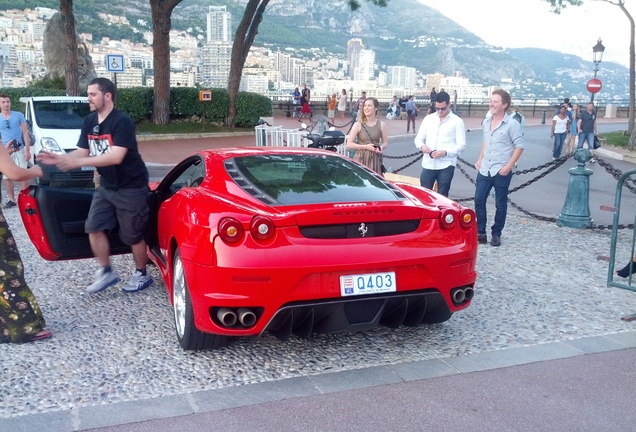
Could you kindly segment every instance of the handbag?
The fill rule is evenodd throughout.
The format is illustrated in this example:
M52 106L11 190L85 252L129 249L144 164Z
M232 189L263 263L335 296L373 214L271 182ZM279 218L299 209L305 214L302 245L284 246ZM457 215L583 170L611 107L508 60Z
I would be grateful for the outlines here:
M600 148L601 146L600 140L599 140L597 136L595 136L594 139L593 148L596 149Z

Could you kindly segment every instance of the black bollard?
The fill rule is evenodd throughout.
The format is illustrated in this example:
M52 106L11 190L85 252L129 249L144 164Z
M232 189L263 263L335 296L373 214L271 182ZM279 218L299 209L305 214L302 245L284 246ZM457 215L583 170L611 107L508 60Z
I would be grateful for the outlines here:
M546 110L543 110L543 112L541 124L545 124L546 122Z

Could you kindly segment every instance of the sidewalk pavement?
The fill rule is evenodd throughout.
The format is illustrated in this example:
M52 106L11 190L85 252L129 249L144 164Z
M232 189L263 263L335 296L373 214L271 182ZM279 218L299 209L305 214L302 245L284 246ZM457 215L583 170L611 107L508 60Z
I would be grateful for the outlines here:
M139 150L144 161L151 164L175 164L196 151L212 148L235 147L256 146L255 132L247 133L243 132L236 134L219 133L215 134L201 134L193 136L192 134L178 135L163 135L157 136L149 134L138 135ZM387 122L389 140L415 137L415 133L406 133L406 120L382 120ZM629 160L636 163L636 156L625 150L605 146L596 151L606 157L619 160ZM287 129L293 129L300 128L301 123L296 119L283 116L275 116L272 126L281 126ZM481 130L482 117L468 117L463 118L467 131ZM349 129L351 118L346 116L344 124L337 117L335 120L336 128L346 133ZM599 124L608 123L626 123L628 119L620 118L598 118ZM525 127L541 126L541 118L537 117L526 118ZM420 125L422 117L417 117L416 122L416 129ZM303 122L309 123L308 119L303 119ZM549 118L545 123L550 124ZM322 116L315 115L315 119Z
M95 432L159 432L211 430L236 431L279 431L292 430L315 431L485 431L633 431L636 420L634 359L636 355L636 331L617 334L515 348L478 354L389 365L300 377L143 400L76 408L70 411L46 413L2 419L3 430L18 432L40 430L52 432L61 431L91 430Z

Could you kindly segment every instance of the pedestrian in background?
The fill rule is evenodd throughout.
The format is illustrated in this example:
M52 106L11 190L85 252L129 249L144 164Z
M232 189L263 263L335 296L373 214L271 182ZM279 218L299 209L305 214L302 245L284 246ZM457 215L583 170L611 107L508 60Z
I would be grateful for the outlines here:
M21 168L27 168L31 157L30 140L28 128L25 117L22 113L11 110L11 100L7 93L0 93L0 115L2 120L0 123L0 132L3 146L9 151L11 160ZM11 178L7 178L6 181L8 200L3 208L8 209L16 206L16 201L14 187L14 182ZM20 182L21 190L28 188L29 182L25 180Z
M347 103L347 94L346 89L343 88L340 97L339 96L338 106L337 108L340 113L341 124L342 123L344 122L344 116L346 111Z
M137 292L149 286L153 281L146 269L148 258L144 234L149 217L148 196L148 171L139 153L135 132L135 124L128 115L114 107L116 92L114 84L106 78L96 78L90 82L87 90L89 105L91 112L84 120L76 150L63 155L46 152L39 153L38 160L48 165L55 165L62 170L66 171L84 166L95 166L100 176L100 183L93 196L88 216L85 223L85 230L88 234L91 247L100 267L96 273L94 282L85 289L89 293L96 293L118 283L120 279L110 265L110 249L109 240L106 233L119 226L119 236L123 243L131 246L135 267L127 283L121 289L125 292Z
M427 111L428 114L435 112L435 104L437 93L435 87L432 87L430 94L430 102L429 107Z
M360 116L362 112L362 109L367 98L366 96L366 92L362 91L361 96L357 101L356 104L356 109L354 117L355 119L360 120Z
M577 146L577 150L583 148L584 143L587 143L588 149L590 153L591 157L589 161L591 163L595 163L594 154L594 139L597 135L596 113L594 110L594 104L590 101L587 105L587 110L580 113L578 124L579 141Z
M417 115L418 109L415 103L413 94L411 95L406 103L405 107L407 114L407 133L409 133L411 122L413 126L413 133L416 133L415 119Z
M388 146L387 127L377 116L379 109L379 101L375 98L371 97L366 99L360 113L360 119L354 123L351 130L348 135L347 148L355 150L354 160L361 163L382 176L382 152Z
M300 100L301 94L298 87L296 87L293 93L293 103L294 109L293 114L293 118L299 117L300 114L301 104Z
M475 196L474 200L478 231L478 240L480 244L488 243L486 231L487 217L486 202L491 189L495 188L495 200L496 210L494 222L491 228L491 246L501 246L501 235L505 224L507 213L507 197L514 167L524 149L524 140L519 123L506 113L511 103L511 96L507 91L500 89L493 91L489 105L490 116L486 117L483 123L483 139L481 151L475 166L478 171L476 182Z
M328 108L327 115L329 123L332 125L334 124L335 111L338 100L337 99L337 94L333 93L331 97L327 97L327 102Z
M420 178L420 185L432 190L435 182L439 183L437 191L442 195L448 196L458 156L466 147L466 134L463 120L451 111L450 100L450 95L445 92L436 93L436 98L434 102L435 112L429 114L424 118L414 141L416 147L424 153L422 160L422 170Z
M7 222L0 209L0 343L20 343L50 338L51 332L45 329L46 324L38 303L24 278L24 266L14 238ZM0 171L9 178L18 181L25 181L38 177L42 177L42 168L36 165L30 169L25 169L18 166L13 162L10 155L15 150L2 147L0 151Z
M562 148L566 140L570 125L570 120L566 113L567 109L567 105L562 105L559 110L559 114L555 115L552 120L551 137L553 140L553 152L552 159L555 160L561 157Z
M570 155L574 152L574 149L578 140L578 122L580 115L579 107L578 104L573 104L571 113L572 115L572 119L570 123L570 127L569 132L567 139L567 154Z

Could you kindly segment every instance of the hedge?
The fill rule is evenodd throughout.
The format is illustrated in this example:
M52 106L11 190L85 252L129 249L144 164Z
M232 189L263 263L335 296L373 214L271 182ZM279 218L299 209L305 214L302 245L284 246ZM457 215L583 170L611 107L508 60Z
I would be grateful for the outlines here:
M173 120L189 118L193 116L204 117L206 121L222 123L227 115L229 100L227 89L212 89L212 100L208 102L199 102L199 89L187 87L170 88L170 118ZM151 121L153 102L153 89L148 87L118 88L117 107L128 114L137 123ZM270 99L258 94L246 92L238 92L236 105L237 111L234 124L238 127L252 127L258 124L259 117L272 116L272 104ZM26 87L28 88L0 88L0 93L6 93L11 99L13 109L24 112L24 106L19 101L20 97L37 96L64 96L66 91L62 90Z

